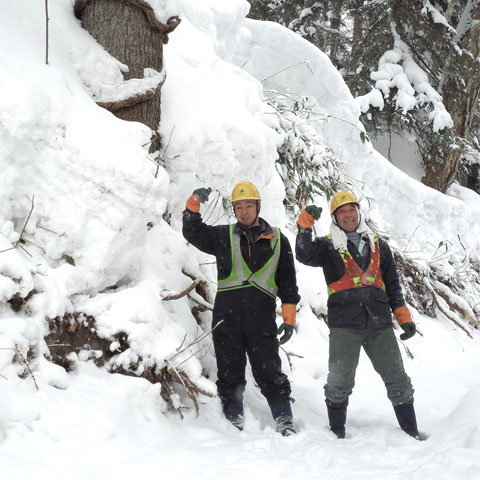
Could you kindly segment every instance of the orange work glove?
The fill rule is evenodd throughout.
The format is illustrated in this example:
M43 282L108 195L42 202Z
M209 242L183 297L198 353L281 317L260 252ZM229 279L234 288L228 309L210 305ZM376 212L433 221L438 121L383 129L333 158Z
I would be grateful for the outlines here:
M322 211L322 208L314 205L310 205L305 208L301 213L297 222L297 224L300 228L307 229L311 229L315 221L319 219Z
M399 325L405 324L406 323L413 322L411 315L407 307L403 306L398 308L393 311L394 315Z
M295 327L296 323L296 305L292 304L285 304L283 305L282 306L282 312L283 322L288 325Z
M200 211L200 203L205 203L208 199L208 197L211 191L211 188L200 188L195 190L194 190L192 194L189 198L186 203L186 208L192 212L196 213Z
M313 216L309 214L306 210L303 210L299 216L297 223L298 226L304 229L312 229L313 225L315 221Z
M405 332L399 336L401 340L405 340L410 338L414 336L416 332L416 326L412 319L411 315L407 307L406 306L400 307L394 310L394 315L397 321L400 326Z
M186 203L186 208L190 211L196 213L200 211L200 206L201 202L199 198L196 195L192 194L188 199Z

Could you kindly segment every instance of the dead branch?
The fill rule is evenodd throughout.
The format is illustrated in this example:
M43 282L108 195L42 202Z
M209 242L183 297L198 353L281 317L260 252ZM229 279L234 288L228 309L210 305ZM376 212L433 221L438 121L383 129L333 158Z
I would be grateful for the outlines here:
M206 307L202 305L196 305L191 308L191 312L193 317L194 317L197 324L197 325L201 325L202 322L200 317L200 313L207 311L207 307Z
M471 338L473 338L469 331L461 324L456 319L452 318L449 314L440 304L437 294L433 289L432 291L432 298L435 304L440 311L446 318L453 322L456 326L462 330Z
M14 246L7 249L1 250L0 253L1 253L12 250L18 247L22 248L29 256L31 256L27 250L19 243L24 243L23 236L24 233L27 225L31 216L32 212L34 208L34 195L32 195L31 206L31 208L28 215L23 227L20 235L17 241Z
M455 311L466 318L471 326L475 326L475 321L467 311L462 308L450 298L443 292L439 290L436 290L436 292L448 305L451 310Z
M203 299L202 295L196 294L199 298L194 298L196 297L192 294L190 293L186 296L201 307L201 311L205 311L210 310L208 311L213 311L213 307L210 303Z
M406 354L409 358L413 360L414 358L414 356L410 349L408 347L401 339L397 338L397 341L401 344L404 349ZM419 333L418 330L417 333Z
M187 334L186 332L182 340L181 345L176 349L178 350L182 348L187 338Z
M177 294L169 295L161 299L164 301L167 301L179 299L185 296L190 292L201 282L200 278L197 278L191 285L181 292Z
M17 346L15 349L17 355L21 358L25 365L27 369L33 380L36 390L39 391L39 388L34 375L30 367L30 365L27 359L23 354L21 350Z
M4 252L12 250L18 247L22 249L26 253L30 256L33 256L22 246L24 245L19 245L21 242L24 243L23 236L26 226L29 220L34 207L33 200L34 200L34 196L32 196L32 206L25 223L19 238L14 246L0 251L0 253L4 253Z
M194 383L184 371L178 370L174 367L167 369L168 374L178 383L182 385L186 390L189 397L194 404L196 411L197 415L199 414L198 395L199 394L206 396L210 398L214 398L216 396L214 394L206 391Z
M59 347L51 350L52 361L68 370L72 366L67 359L69 352L77 353L82 350L89 350L93 353L98 350L103 353L101 357L92 359L99 366L106 366L107 371L136 377L140 376L153 383L160 383L161 390L160 395L170 409L178 412L183 419L182 410L190 407L184 406L173 386L178 383L192 401L198 414L199 408L198 394L213 398L214 394L204 390L183 371L178 367L211 346L201 344L191 350L186 351L191 347L203 341L212 330L202 333L187 345L187 335L181 340L181 344L171 358L162 362L162 368L155 362L146 362L139 356L138 361L126 367L118 366L109 362L116 354L130 348L127 335L121 331L112 336L120 345L115 351L111 351L112 339L100 337L96 329L96 318L77 312L72 314L66 314L62 317L51 318L46 317L50 328L50 332L44 341L48 347ZM178 359L178 355L187 351L183 358ZM139 367L143 367L142 372L138 373ZM174 359L177 359L177 364L173 364Z
M174 399L176 394L170 382L171 378L166 369L163 369L160 376L160 381L161 389L160 394L163 400L169 405L172 410L176 410L179 414L182 420L184 418L179 406L175 405Z
M160 159L159 158L159 162L161 161L165 163L167 157L166 156L167 151L170 145L173 134L176 127L176 125L174 125L171 130L167 144ZM155 176L156 177L158 173L158 170L157 173Z
M266 82L266 81L275 76L283 72L292 68L294 68L301 65L306 65L307 68L312 72L309 61L305 60L291 65L284 68L264 78L261 82L262 83Z
M32 195L31 206L31 208L28 215L24 225L21 232L20 236L15 245L15 249L18 246L23 237L25 230L30 218L34 208L34 195Z
M304 357L293 352L287 351L284 347L280 346L281 350L285 353L291 371L293 371L293 365L291 359L293 357L299 358L303 359Z
M48 6L48 0L45 0L45 5L46 25L46 63L48 66L49 62L48 58L49 54L49 25Z
M206 350L205 354L207 353L210 348L211 344L206 344L202 346L195 352L194 352L188 357L180 362L176 367L177 368L181 365L187 362L191 358L195 356L198 356L202 350Z
M179 351L168 359L167 362L172 360L174 358L182 353L190 347L200 342L205 338L219 326L223 323L224 320L222 318L215 326L215 327L206 332L202 333L203 334L196 338L189 344L182 349L181 350L179 346ZM183 342L182 340L182 344L183 346Z
M56 232L45 227L39 223L37 225L38 229L39 228L49 232L59 237L61 237L65 236L65 232L61 234L59 234Z

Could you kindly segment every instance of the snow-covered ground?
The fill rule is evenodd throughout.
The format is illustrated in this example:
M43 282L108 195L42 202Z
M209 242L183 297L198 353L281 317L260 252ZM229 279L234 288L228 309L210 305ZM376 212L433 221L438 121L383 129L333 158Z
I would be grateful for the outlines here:
M424 442L415 441L399 430L382 384L366 358L362 356L348 414L346 439L340 442L328 431L323 391L327 370L327 327L311 311L325 311L326 290L321 270L297 265L301 300L296 334L281 354L292 384L297 435L285 438L276 433L265 402L250 376L245 399L246 427L240 433L222 418L218 398L202 397L198 417L194 408L183 410L184 419L167 408L158 384L97 369L85 353L75 357L71 374L45 359L49 348L43 340L51 318L78 311L95 317L99 331L108 338L125 331L131 348L112 358L110 368L138 363L140 371L154 364L179 366L206 391L215 393L215 364L208 336L199 355L192 357L193 347L177 356L177 348L209 329L209 312L202 313L199 327L190 312L190 300L161 301L167 293L183 291L192 281L182 271L207 281L212 302L216 279L212 259L187 245L180 232L183 204L194 187L212 186L211 205L201 211L209 223L228 221L220 205L238 181L253 181L262 193L262 215L294 239L293 223L281 204L286 191L275 165L277 150L284 140L274 111L264 100L263 90L297 98L308 97L314 115L300 128L309 129L342 161L363 207L393 246L421 266L434 266L447 277L468 276L471 263L479 265L480 197L454 184L447 196L431 190L399 170L360 138L359 107L326 55L279 25L245 20L249 4L243 0L149 0L161 21L175 14L183 18L164 49L167 79L162 91L162 133L165 145L159 168L148 155L149 130L140 124L123 122L97 106L90 95L115 91L122 80L118 64L83 29L73 15L71 0L50 1L49 65L45 65L45 30L44 3L37 0L3 0L0 21L0 169L0 467L2 480L25 478L146 478L152 475L178 479L367 479L480 480L480 335L465 322L469 335L441 314L433 319L412 311L420 333L401 346L406 367L413 380L419 428L430 437ZM474 319L480 312L478 285L472 285L457 302ZM23 298L33 289L37 292L16 315L5 301L18 291ZM21 376L26 367L20 356L35 346L34 357L28 361L33 375ZM328 231L328 214L316 224L318 235ZM177 400L190 405L179 387ZM315 199L327 211L326 198ZM170 226L162 217L171 214Z

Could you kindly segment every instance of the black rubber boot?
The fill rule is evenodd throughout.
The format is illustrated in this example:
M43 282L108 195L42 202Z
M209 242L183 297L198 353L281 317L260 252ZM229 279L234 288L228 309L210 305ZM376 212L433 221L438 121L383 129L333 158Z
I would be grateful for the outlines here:
M348 401L341 404L335 404L327 400L326 400L330 429L339 439L345 439L345 428L347 412Z
M419 433L417 425L416 416L413 401L407 403L395 406L394 407L395 414L401 429L409 435L418 440L425 440L425 436Z
M225 416L230 423L235 426L238 430L242 431L244 424L244 419L243 404L240 402L228 402L223 405L223 411Z
M283 436L289 436L295 434L296 430L293 423L293 416L290 402L288 402L275 405L270 405L271 412L274 419L276 423L276 431L280 433Z

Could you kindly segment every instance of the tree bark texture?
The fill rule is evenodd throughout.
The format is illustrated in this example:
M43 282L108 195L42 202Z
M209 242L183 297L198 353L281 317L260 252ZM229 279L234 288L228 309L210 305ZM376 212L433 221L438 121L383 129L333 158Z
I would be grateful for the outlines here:
M268 16L267 12L268 8L267 2L260 0L249 0L250 5L250 9L248 17L253 19L266 21Z
M408 45L414 59L429 76L431 84L441 93L444 105L452 119L453 127L446 127L439 131L426 135L417 142L424 162L425 172L422 182L426 185L445 193L457 175L463 147L469 139L472 123L477 107L480 84L480 26L474 23L480 19L480 7L477 3L472 13L473 21L461 39L456 37L454 32L423 13L423 0L411 0L410 8L406 10L403 0L392 0L392 15L397 32L403 41ZM430 48L425 42L426 37L434 47Z
M362 37L363 29L362 19L360 15L356 14L354 15L353 26L353 34L352 38L353 42L358 42L360 41Z
M340 33L341 21L341 9L343 1L338 1L332 2L332 9L330 13L330 26L332 30L329 35L330 51L330 59L338 69L343 66L339 60L339 55L341 47L341 37Z
M180 21L177 17L173 17L164 25L157 21L150 5L141 0L76 0L74 7L76 16L81 19L82 25L110 54L128 67L128 72L123 73L125 80L135 78L144 79L144 68L150 68L160 72L163 68L163 44L168 42L168 33L174 30ZM161 84L153 95L144 95L118 105L102 104L119 118L129 121L137 121L143 123L152 129L153 133L150 151L154 151L159 148L158 131L161 115Z
M480 85L480 23L475 23L480 21L480 4L472 13L473 22L471 28L467 30L459 45L463 51L462 55L455 51L448 64L442 91L444 105L452 118L457 139L457 148L450 148L445 152L442 164L435 162L427 166L423 182L427 185L445 192L454 180L459 168L460 157L463 149L462 139L469 139L472 125L479 101Z

